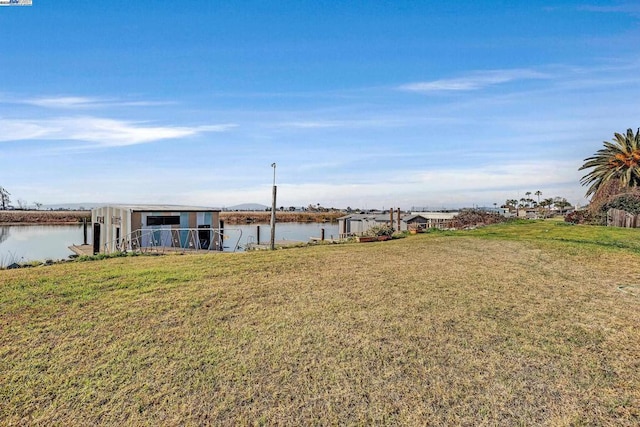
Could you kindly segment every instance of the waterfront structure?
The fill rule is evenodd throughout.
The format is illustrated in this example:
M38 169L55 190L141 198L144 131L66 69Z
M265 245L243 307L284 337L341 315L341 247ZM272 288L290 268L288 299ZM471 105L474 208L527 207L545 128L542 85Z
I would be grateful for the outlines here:
M222 250L220 210L212 208L203 207L168 205L108 205L92 209L93 239L93 253L106 253L122 251L142 251L152 249L209 250Z
M427 212L415 212L410 214L406 214L398 218L399 214L394 215L386 214L351 214L338 218L339 234L340 238L346 238L354 236L360 236L373 227L381 225L390 225L397 231L405 231L411 229L421 229L434 228L443 229L451 227L452 221L459 212L457 211L431 211Z
M353 236L360 236L365 232L375 226L386 225L391 223L390 214L351 214L338 218L338 229L340 238L345 238Z
M452 221L459 213L458 211L430 211L428 212L415 212L402 218L408 228L419 230L420 229L424 230L430 228L445 229L451 227Z

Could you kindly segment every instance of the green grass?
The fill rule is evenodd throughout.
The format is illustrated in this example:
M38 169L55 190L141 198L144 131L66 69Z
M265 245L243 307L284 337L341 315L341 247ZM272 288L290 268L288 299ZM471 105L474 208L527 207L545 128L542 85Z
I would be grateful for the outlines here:
M556 222L541 221L495 226L464 232L429 233L380 243L333 245L239 254L146 256L116 258L0 272L0 425L76 425L334 425L637 425L640 421L640 289L638 231L562 225Z
M478 237L537 241L578 243L590 246L596 246L629 249L636 252L640 252L640 230L611 227L575 225L554 219L552 220L528 220L499 224L489 227L480 228L466 232L462 235L470 235ZM460 235L453 232L449 235Z

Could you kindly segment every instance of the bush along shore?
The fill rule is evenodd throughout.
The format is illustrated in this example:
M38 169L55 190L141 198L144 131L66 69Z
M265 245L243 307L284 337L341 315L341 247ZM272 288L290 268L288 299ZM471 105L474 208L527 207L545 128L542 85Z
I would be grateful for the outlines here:
M46 211L24 210L6 210L0 212L0 224L73 224L82 222L85 217L90 222L91 216L91 211Z
M276 221L282 223L289 222L312 223L335 222L339 218L346 214L340 211L330 211L328 212L276 212ZM267 211L251 211L247 212L221 212L220 218L227 224L265 223L270 223L271 212Z

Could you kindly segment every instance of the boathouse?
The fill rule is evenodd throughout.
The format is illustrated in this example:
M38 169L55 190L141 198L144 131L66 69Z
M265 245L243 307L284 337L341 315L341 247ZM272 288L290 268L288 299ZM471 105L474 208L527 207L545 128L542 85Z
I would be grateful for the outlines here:
M222 250L220 213L219 209L202 207L167 205L109 205L92 209L93 239L93 252L97 254L124 251L143 251L153 249L165 249L169 248L185 250Z

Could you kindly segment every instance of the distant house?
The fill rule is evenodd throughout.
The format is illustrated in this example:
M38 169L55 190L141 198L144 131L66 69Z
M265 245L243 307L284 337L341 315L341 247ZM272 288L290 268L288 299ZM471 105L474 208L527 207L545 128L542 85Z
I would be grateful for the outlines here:
M495 206L497 207L479 207L475 209L478 210L490 213L497 213L505 217L509 217L511 216L510 209L507 207L499 207Z
M352 236L360 236L374 226L385 225L390 225L397 231L404 231L413 228L427 229L428 228L447 228L451 227L452 219L460 212L456 211L439 211L435 212L416 212L409 215L398 216L397 212L393 212L393 216L389 213L383 214L379 213L367 214L354 214L348 215L338 218L339 232L340 238L346 238Z
M452 221L459 212L457 211L436 211L432 212L416 212L403 217L403 221L408 229L423 229L434 228L443 229L451 227Z
M519 208L517 212L517 218L534 219L538 219L540 214L540 212L539 208L535 208L530 207L526 208Z
M222 250L220 226L220 210L211 208L186 206L162 205L110 205L92 209L93 239L93 253L143 250L151 248L171 248L213 250Z

